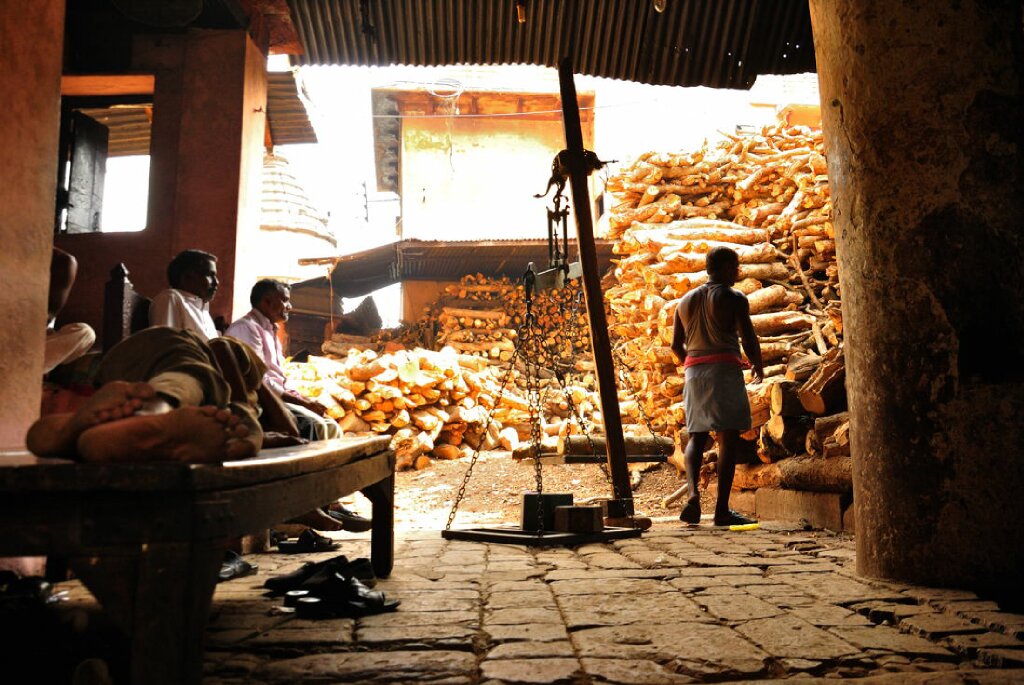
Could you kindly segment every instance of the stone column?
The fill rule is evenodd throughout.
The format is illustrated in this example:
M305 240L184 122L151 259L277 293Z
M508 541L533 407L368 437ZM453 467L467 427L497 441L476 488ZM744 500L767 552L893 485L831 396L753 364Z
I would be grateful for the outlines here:
M53 241L53 219L55 202L64 8L64 0L41 0L29 4L9 2L0 3L0 87L5 104L0 109L0 148L3 152L3 162L0 166L0 308L3 312L3 324L0 328L0 448L23 446L26 429L38 415L41 395L50 260Z
M1024 582L1024 490L1024 190L1022 186L1021 9L1020 2L902 0L810 1L840 264L853 449L858 571L866 576L985 590L1019 599Z

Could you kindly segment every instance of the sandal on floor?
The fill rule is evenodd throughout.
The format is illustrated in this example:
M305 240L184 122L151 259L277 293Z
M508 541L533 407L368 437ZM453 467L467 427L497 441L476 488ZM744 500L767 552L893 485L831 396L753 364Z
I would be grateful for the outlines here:
M231 551L227 551L218 575L218 582L222 582L238 578L254 575L258 570L258 565L245 561L238 553Z
M352 577L357 579L369 588L375 587L377 580L370 560L366 558L357 558L347 563L339 569L339 573L346 577Z
M276 576L267 579L264 584L264 588L275 594L282 594L292 590L301 589L304 583L315 574L325 568L330 568L334 570L343 568L351 562L343 554L330 559L318 562L306 562L296 570L289 573Z
M750 525L758 522L757 520L743 515L733 510L729 510L725 515L715 514L714 519L714 526L719 527L726 527L736 525Z
M280 552L288 554L299 553L324 552L337 549L337 543L329 538L318 533L308 528L300 534L296 540L288 540L278 542L278 548Z
M296 614L301 618L316 619L366 616L393 611L399 606L400 600L388 600L383 592L370 589L356 578L346 578L338 573L318 575L306 582L303 589L309 590L310 596L301 598L296 604Z

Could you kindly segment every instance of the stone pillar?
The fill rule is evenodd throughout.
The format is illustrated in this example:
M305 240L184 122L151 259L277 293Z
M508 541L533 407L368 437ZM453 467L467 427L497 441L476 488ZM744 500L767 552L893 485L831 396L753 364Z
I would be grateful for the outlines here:
M1024 579L1024 490L1024 188L1022 184L1021 7L1019 2L898 0L810 1L840 264L853 449L858 571L865 576L977 589L1020 600Z
M0 299L4 322L0 329L0 448L23 446L26 429L38 415L41 396L43 356L55 200L64 9L64 0L39 0L30 4L8 2L0 4L0 88L5 102L0 110L0 146L4 160L0 167Z

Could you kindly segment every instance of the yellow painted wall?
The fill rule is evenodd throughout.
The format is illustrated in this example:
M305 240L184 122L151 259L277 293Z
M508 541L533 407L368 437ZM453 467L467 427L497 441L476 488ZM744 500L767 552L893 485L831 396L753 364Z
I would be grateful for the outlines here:
M543 191L550 173L551 160L564 146L562 127L559 121L531 121L514 118L485 119L456 117L406 119L403 123L402 170L403 238L461 240L507 238L540 238L546 236L545 201L531 197Z
M443 295L445 287L453 283L448 281L405 281L402 286L402 322L413 324L423 316L424 308L433 303Z

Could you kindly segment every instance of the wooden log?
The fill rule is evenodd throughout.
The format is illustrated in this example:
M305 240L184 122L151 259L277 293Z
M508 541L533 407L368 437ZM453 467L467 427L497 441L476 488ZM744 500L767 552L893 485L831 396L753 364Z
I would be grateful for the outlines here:
M803 452L805 447L806 435L813 426L813 418L802 416L788 416L776 415L769 420L765 427L774 442L787 450L792 456Z
M793 455L793 452L782 445L778 444L771 436L768 430L767 424L760 427L757 431L758 438L756 442L757 452L757 456L762 463L772 463L780 461Z
M768 335L775 334L785 331L792 331L811 330L814 321L813 317L801 312L784 311L752 315L751 318L755 331L759 335Z
M838 414L816 418L813 427L808 433L806 438L805 447L806 451L810 454L816 456L822 453L823 445L826 440L833 437L836 430L844 423L848 423L848 412L842 412Z
M793 355L790 359L787 365L785 376L788 380L799 381L805 381L817 368L821 362L821 357L812 353Z
M740 464L736 467L733 484L733 490L753 490L763 487L778 488L781 484L780 463L758 464Z
M658 436L623 436L626 454L633 455L669 455L673 449L673 442L670 438ZM558 439L557 450L559 454L584 455L593 454L587 436L573 435ZM599 455L603 454L606 448L604 436L596 435L590 437Z
M818 415L832 414L846 409L847 400L845 386L845 366L842 353L840 348L835 348L823 357L822 362L814 373L808 378L800 389L798 395L803 406L810 413Z
M775 380L771 385L770 398L772 416L792 417L801 416L807 413L800 400L798 393L801 386L798 382L785 379Z
M447 443L441 443L435 446L431 453L434 458L449 460L460 458L461 452L458 446Z
M797 490L844 493L852 490L852 460L847 456L838 456L821 458L802 455L781 461L778 465L780 476L780 487Z

